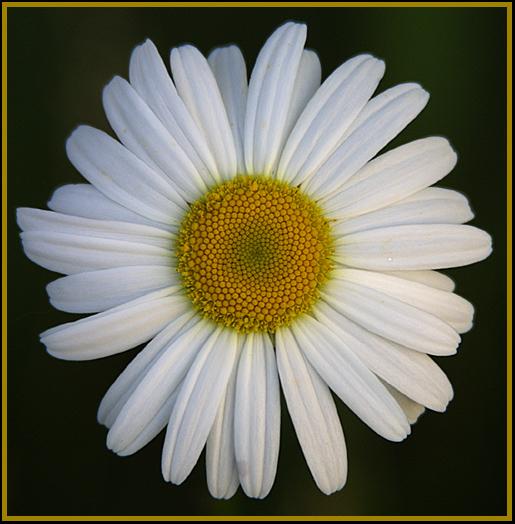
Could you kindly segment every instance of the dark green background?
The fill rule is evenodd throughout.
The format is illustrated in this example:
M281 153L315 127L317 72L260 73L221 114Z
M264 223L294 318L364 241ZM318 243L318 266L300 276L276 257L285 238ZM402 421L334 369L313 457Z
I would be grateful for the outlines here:
M506 11L500 8L360 8L187 8L29 9L15 8L8 11L8 86L9 311L8 514L43 515L210 515L215 514L312 515L494 515L506 512L506 377L506 161ZM236 41L251 65L266 37L287 18L308 22L308 46L319 51L325 77L345 59L360 52L371 52L386 61L387 69L380 90L405 81L418 81L432 94L428 107L393 144L435 134L449 137L460 157L457 167L441 184L467 193L477 216L472 223L493 234L494 253L486 262L449 272L457 281L457 291L476 305L476 326L465 336L457 356L437 359L454 384L455 398L445 414L426 413L414 428L411 438L399 445L380 439L338 401L348 447L349 477L345 489L329 497L320 493L313 483L283 405L279 470L273 492L263 501L250 500L240 492L228 502L213 500L207 492L203 457L187 481L179 487L163 482L159 468L163 434L134 456L120 459L105 448L106 429L96 424L96 408L105 391L138 350L96 361L78 363L59 361L47 355L37 336L42 330L76 317L53 310L46 299L45 284L57 276L26 260L20 248L14 216L16 206L44 207L52 191L61 184L82 181L66 158L63 142L76 125L86 123L108 130L101 104L101 89L115 73L126 77L131 48L150 36L168 61L169 48L190 41L206 53L214 46Z

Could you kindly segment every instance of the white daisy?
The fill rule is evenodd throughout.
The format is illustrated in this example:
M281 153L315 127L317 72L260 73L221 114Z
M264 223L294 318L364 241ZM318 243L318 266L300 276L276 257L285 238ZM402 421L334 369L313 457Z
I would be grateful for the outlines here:
M288 22L273 33L260 52L248 83L245 62L236 46L215 49L206 60L196 48L188 45L171 50L172 80L152 41L147 41L132 52L128 82L116 76L104 90L103 101L108 120L119 140L86 125L75 129L67 143L68 157L89 184L67 185L56 190L48 205L51 211L23 208L17 211L26 256L43 267L66 275L47 286L51 304L62 311L95 315L47 330L40 336L50 355L69 360L86 360L104 357L148 343L108 390L100 406L97 419L109 428L106 445L120 456L137 452L167 426L162 459L163 478L177 485L185 481L206 446L207 482L213 497L230 498L241 485L247 496L262 498L268 494L275 479L280 437L280 384L305 458L317 485L327 495L343 487L347 474L346 445L331 390L374 431L390 441L402 441L425 408L443 412L453 395L451 384L429 355L454 355L462 334L472 328L473 306L453 292L453 280L434 270L471 264L490 255L490 235L465 223L474 217L465 197L453 190L429 187L453 170L457 156L444 137L422 138L371 159L424 109L429 95L418 84L401 84L371 98L384 72L384 63L370 55L355 56L333 72L321 85L321 67L316 53L304 49L306 26Z

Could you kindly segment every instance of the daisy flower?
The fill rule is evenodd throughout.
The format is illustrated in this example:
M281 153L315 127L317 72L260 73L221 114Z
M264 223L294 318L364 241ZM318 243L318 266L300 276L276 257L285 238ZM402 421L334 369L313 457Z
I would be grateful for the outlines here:
M46 210L22 208L17 211L24 251L33 262L64 276L47 285L51 304L61 311L94 315L46 330L40 338L51 355L66 360L98 359L147 343L108 390L99 407L97 420L108 428L107 446L122 457L137 452L166 427L161 470L165 480L179 485L189 476L205 446L207 484L213 497L230 498L240 486L249 497L265 498L274 483L280 444L280 392L281 388L309 469L319 489L328 495L344 486L347 475L346 446L332 391L372 430L390 441L402 441L425 408L443 412L453 395L451 383L430 357L455 354L462 334L472 327L473 305L454 293L454 281L436 270L474 263L490 255L490 235L464 223L474 218L466 198L456 191L431 186L452 171L458 156L443 137L425 137L375 156L422 111L430 95L415 83L402 84L373 96L385 70L384 62L368 54L356 56L342 64L322 83L319 56L305 48L306 25L288 22L276 30L261 49L249 81L243 56L236 45L215 49L207 59L191 44L172 49L170 59L173 81L154 44L148 40L132 51L128 81L116 76L103 90L104 110L117 139L84 124L71 133L66 145L69 160L89 183L62 186L53 193Z

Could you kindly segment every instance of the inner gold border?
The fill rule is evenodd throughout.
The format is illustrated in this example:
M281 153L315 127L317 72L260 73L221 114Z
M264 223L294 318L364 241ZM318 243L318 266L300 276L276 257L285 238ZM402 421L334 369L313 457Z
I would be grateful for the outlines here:
M2 491L2 521L8 521L512 521L512 515L512 250L512 2L2 2L2 9L2 274ZM472 7L505 8L507 15L507 159L507 283L507 501L506 514L497 516L300 516L211 516L10 516L7 512L7 18L9 9L31 7L45 8L68 7L141 7L288 7L398 7L448 7L463 8Z

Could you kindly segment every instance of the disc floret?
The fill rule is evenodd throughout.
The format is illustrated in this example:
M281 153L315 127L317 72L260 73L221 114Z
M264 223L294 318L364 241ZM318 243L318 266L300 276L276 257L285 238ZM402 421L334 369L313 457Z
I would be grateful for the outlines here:
M262 176L238 176L212 188L202 197L193 203L182 221L176 244L178 271L189 296L196 307L206 316L218 323L242 332L263 331L271 332L289 323L300 314L309 311L318 298L321 286L327 279L332 266L331 256L333 251L330 223L323 215L319 206L296 187Z

